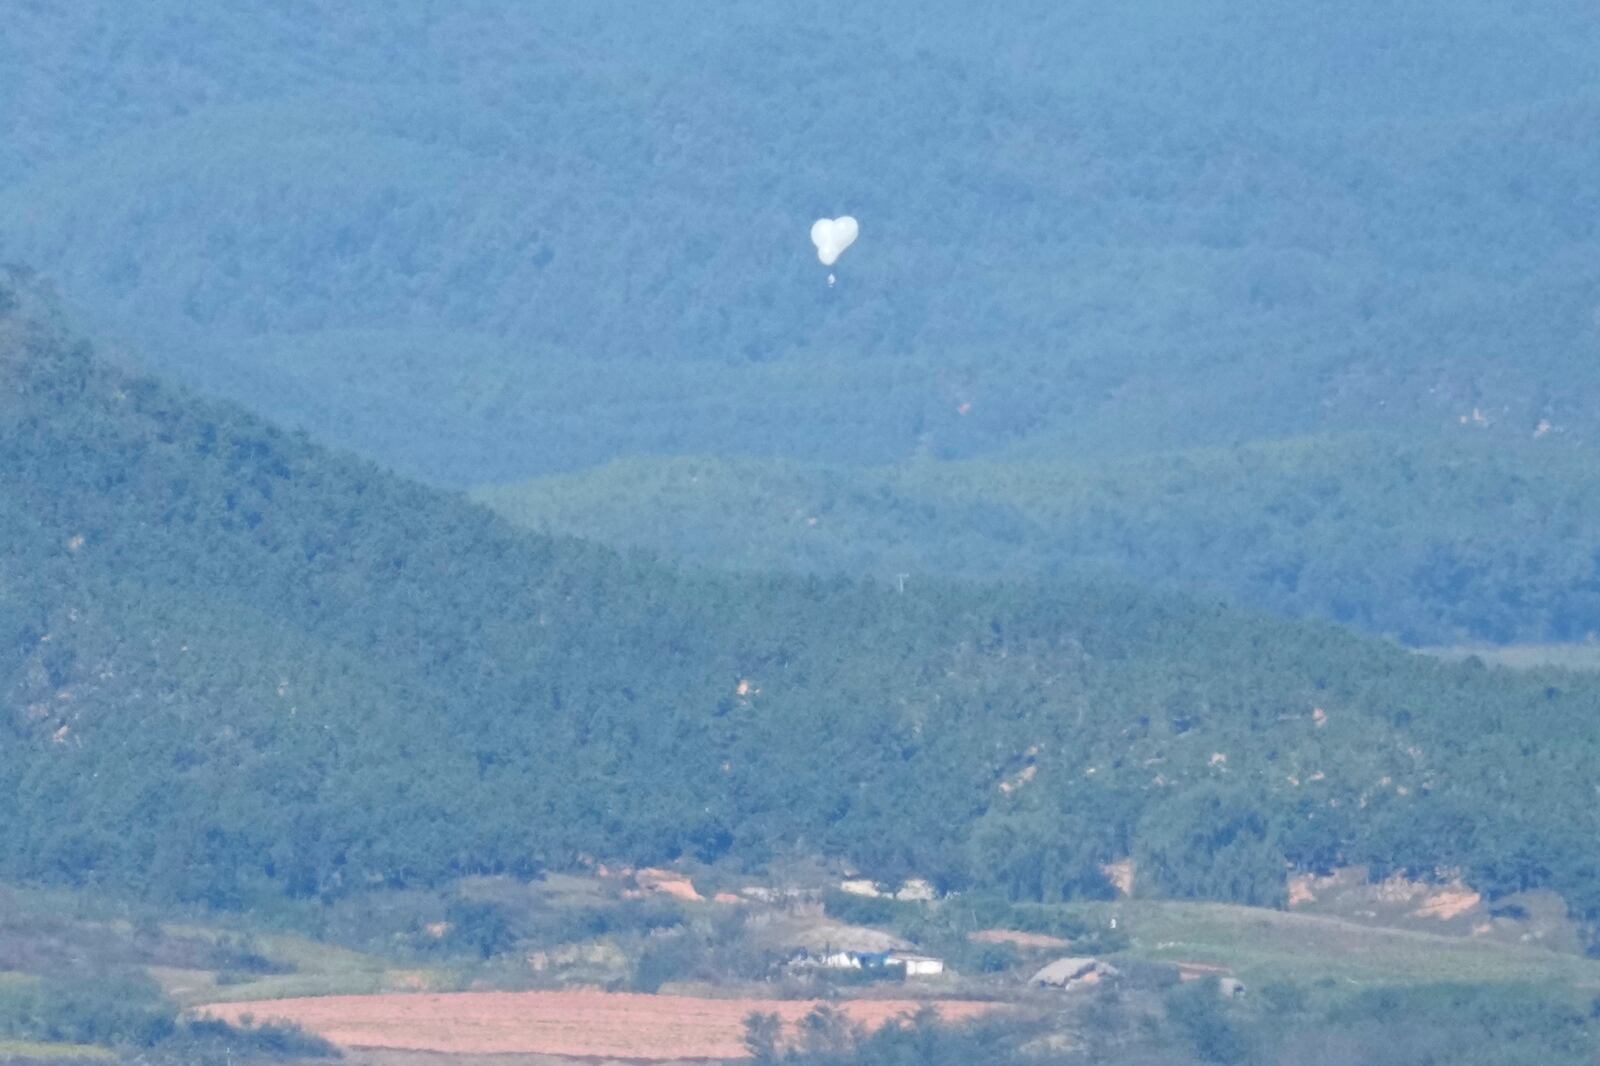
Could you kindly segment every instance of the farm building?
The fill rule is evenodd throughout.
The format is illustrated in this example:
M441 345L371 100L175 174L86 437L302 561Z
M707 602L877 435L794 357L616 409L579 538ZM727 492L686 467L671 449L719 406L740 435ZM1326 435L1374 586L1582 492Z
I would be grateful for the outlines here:
M871 898L890 898L901 901L912 902L927 902L938 898L937 890L930 882L921 878L912 878L907 880L895 891L885 891L873 880L861 878L843 880L838 888L845 893Z
M857 951L829 948L819 953L802 952L791 965L841 970L846 969L877 969L887 964L890 953Z
M820 958L820 965L825 968L836 969L861 969L863 965L861 953L846 951L825 952Z
M1106 977L1116 976L1118 971L1112 966L1092 957L1067 957L1055 961L1042 968L1031 977L1029 983L1034 986L1070 989L1096 983Z
M906 977L935 976L944 973L944 963L942 959L929 956L895 952L887 955L887 962L892 965L897 964L904 965Z
M829 949L819 954L802 953L790 966L843 970L876 970L888 967L902 967L906 977L935 976L944 972L944 960L935 957L899 951L868 952Z

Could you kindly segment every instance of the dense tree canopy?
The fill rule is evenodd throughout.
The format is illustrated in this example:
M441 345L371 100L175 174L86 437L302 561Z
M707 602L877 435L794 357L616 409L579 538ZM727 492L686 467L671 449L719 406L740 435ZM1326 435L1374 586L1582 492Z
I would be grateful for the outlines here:
M1286 869L1358 861L1422 871L1456 865L1491 893L1547 884L1600 914L1592 858L1595 683L1571 675L1500 675L1477 664L1447 665L1324 625L1285 624L1196 600L1094 582L976 586L928 581L906 586L794 577L699 574L517 530L472 504L321 449L239 412L111 367L52 322L29 289L7 283L0 340L0 681L7 708L0 756L0 874L133 887L155 896L240 904L262 893L333 894L489 869L528 875L587 853L652 862L683 855L760 864L779 846L845 858L886 878L913 873L1042 900L1105 892L1097 864L1132 853L1151 863L1161 893L1272 901ZM1208 839L1237 871L1186 861Z
M1227 594L1248 605L1292 615L1316 616L1399 637L1407 642L1579 640L1600 631L1600 464L1591 453L1490 436L1474 427L1426 442L1379 435L1347 435L1175 453L1113 462L920 463L892 469L850 470L767 461L633 458L590 471L480 490L475 496L515 521L543 531L578 535L702 565L877 576L1023 578L1033 575L1112 574L1183 589Z

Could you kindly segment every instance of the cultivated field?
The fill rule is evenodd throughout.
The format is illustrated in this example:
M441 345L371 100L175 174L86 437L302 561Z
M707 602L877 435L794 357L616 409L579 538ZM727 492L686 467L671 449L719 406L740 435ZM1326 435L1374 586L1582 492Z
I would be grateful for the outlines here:
M1331 979L1343 987L1445 983L1540 983L1600 991L1600 962L1535 946L1513 945L1465 936L1448 936L1403 929L1373 927L1334 917L1219 904L1160 901L1123 901L1077 906L1079 912L1100 923L1115 915L1132 938L1125 956L1166 963L1195 963L1217 967L1253 982Z
M259 1020L289 1020L344 1047L398 1049L459 1054L540 1054L584 1058L611 1058L652 1061L746 1058L744 1022L751 1013L778 1014L792 1034L794 1025L819 1005L815 1002L751 999L720 999L588 991L547 991L340 996L216 1004L200 1009L208 1015L237 1023L246 1013ZM860 1000L830 1003L857 1025L872 1029L931 1005L950 1022L966 1021L998 1007L991 1003L962 1001Z

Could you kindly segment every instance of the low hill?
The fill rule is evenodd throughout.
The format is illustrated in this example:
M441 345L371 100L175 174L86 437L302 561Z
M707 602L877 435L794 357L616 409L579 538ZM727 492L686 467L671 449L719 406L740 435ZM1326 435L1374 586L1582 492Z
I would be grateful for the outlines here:
M591 855L660 862L681 855L753 865L782 850L838 856L886 878L911 873L1034 899L1108 893L1100 863L1132 853L1150 893L1268 903L1283 899L1286 868L1358 862L1423 871L1454 865L1488 894L1546 885L1600 914L1591 871L1594 682L1559 674L1505 674L1432 660L1324 625L1296 624L1110 583L891 585L799 577L689 572L517 529L457 496L418 486L103 361L62 327L29 288L9 278L0 289L0 730L0 877L92 883L229 906L278 894L325 896L496 870L526 876Z
M1542 440L1512 441L1476 426L1446 437L1417 442L1375 435L1349 435L1185 452L1107 463L921 463L886 469L860 470L717 459L625 460L590 471L477 490L474 496L514 521L546 532L576 535L702 565L925 580L950 576L990 579L1101 573L1228 597L1257 609L1333 620L1418 643L1578 640L1600 629L1600 468L1592 454Z

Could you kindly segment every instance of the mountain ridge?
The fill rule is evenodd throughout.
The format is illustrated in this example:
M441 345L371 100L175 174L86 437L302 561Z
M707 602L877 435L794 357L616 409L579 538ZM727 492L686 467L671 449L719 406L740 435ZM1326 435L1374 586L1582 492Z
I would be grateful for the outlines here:
M1191 599L1094 582L877 585L834 579L681 571L579 542L529 535L448 493L411 484L219 405L113 369L15 295L0 331L0 567L0 692L8 693L0 787L15 815L0 827L0 876L125 886L150 896L237 906L276 895L327 896L495 870L526 876L597 853L640 863L686 856L756 866L790 849L844 859L887 878L914 874L1037 900L1107 893L1101 863L1133 853L1155 894L1269 903L1282 898L1287 869L1360 861L1422 871L1457 864L1488 894L1554 886L1591 914L1583 844L1595 812L1580 788L1595 682L1559 672L1520 676L1436 662L1324 625L1282 622ZM1030 766L1026 788L1000 788Z
M1319 617L1419 642L1579 640L1600 629L1599 515L1588 514L1597 490L1590 453L1552 438L1516 442L1501 429L1471 423L1450 436L1419 440L1375 434L1343 434L1103 461L916 463L880 469L843 469L775 461L635 458L576 474L477 489L472 495L522 525L650 551L698 565L923 579L935 574L981 579L1100 574L1233 599L1254 608L1291 616Z

